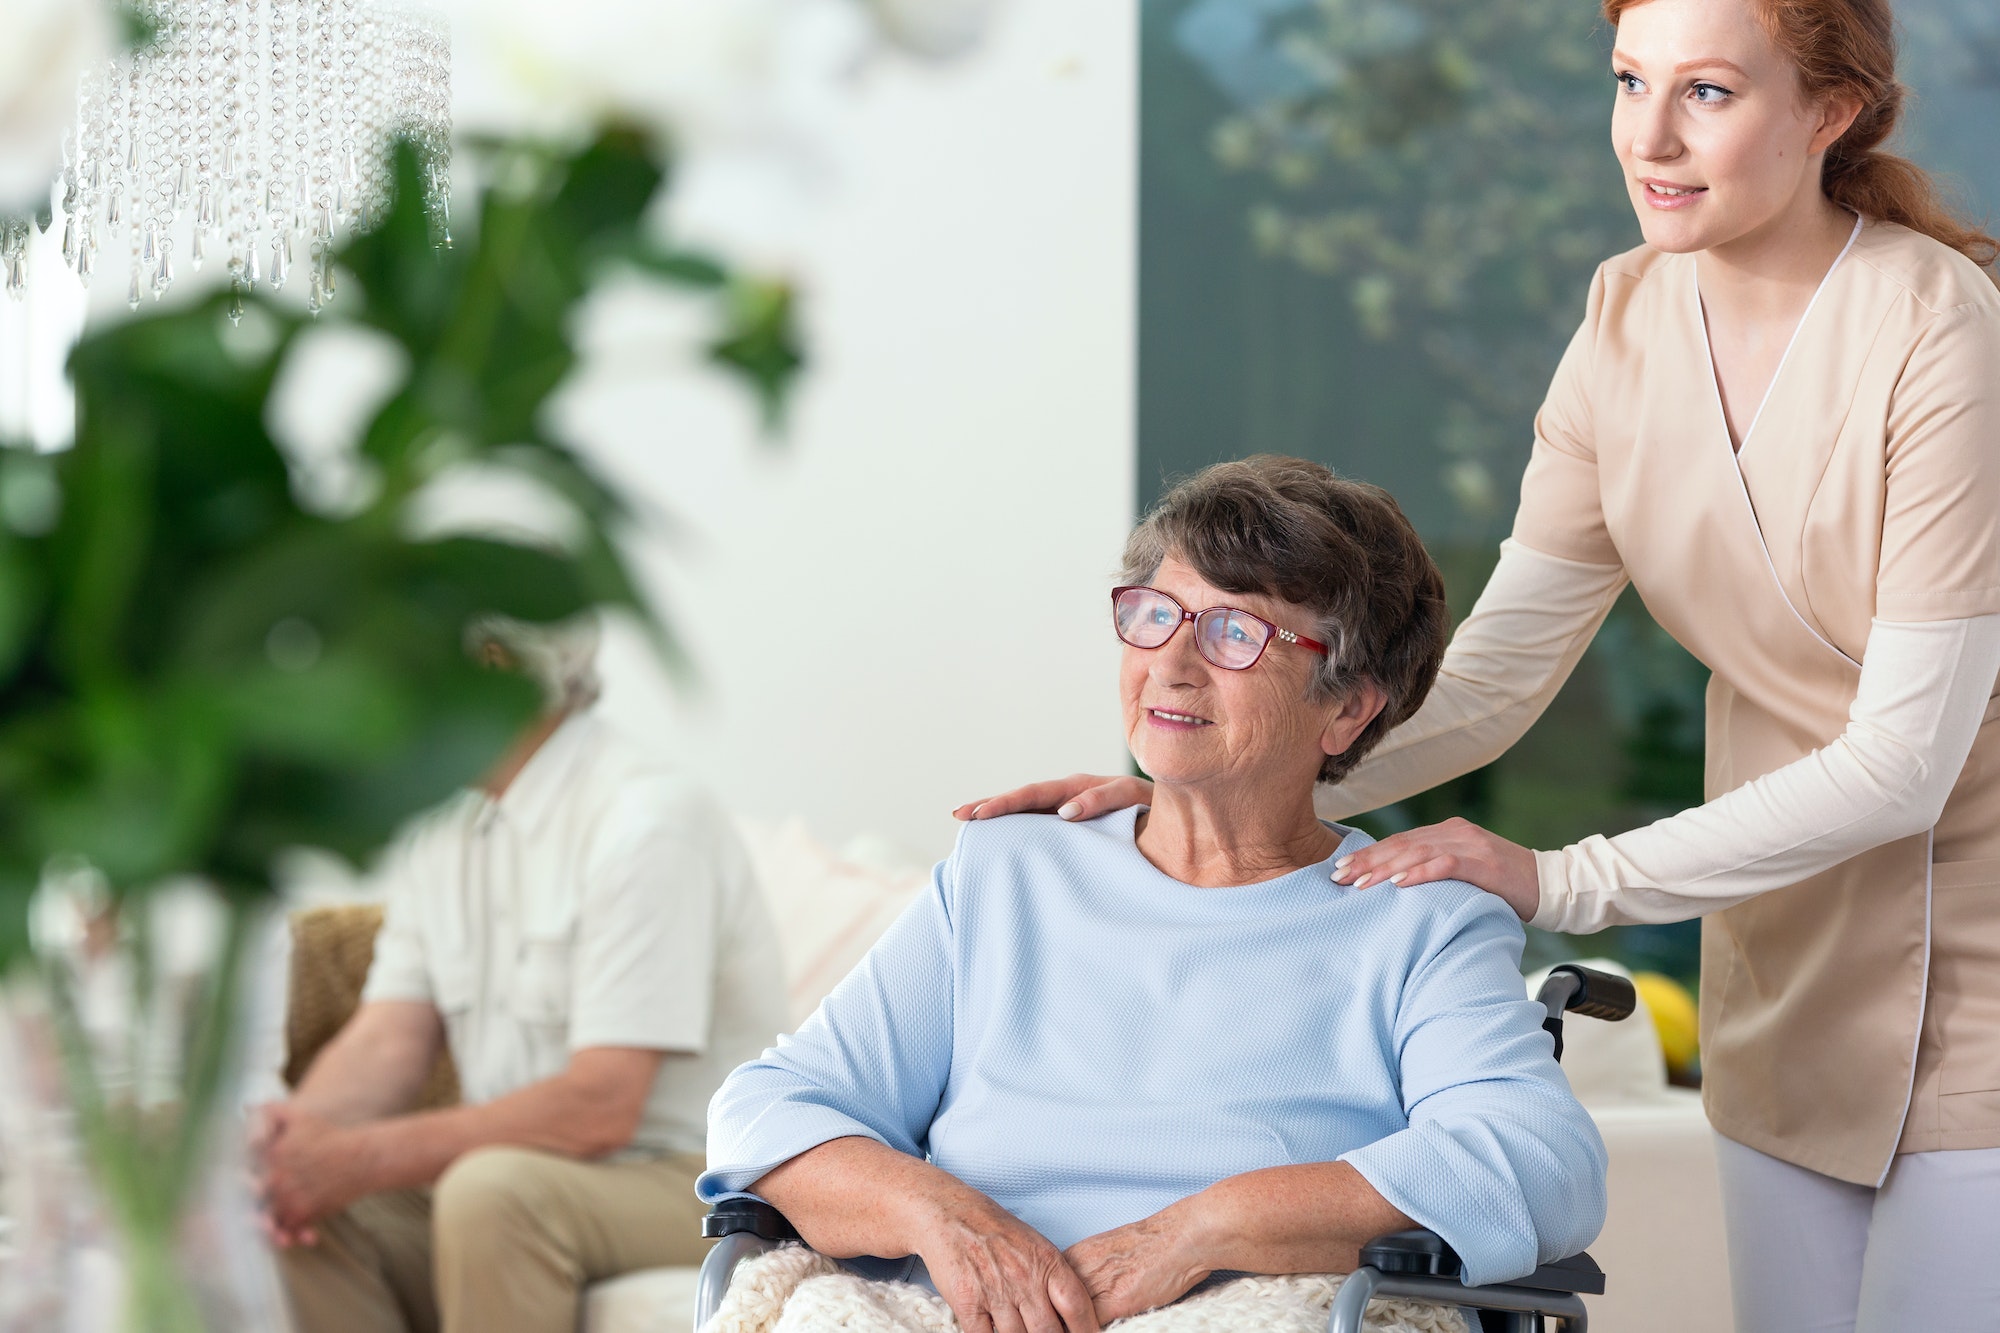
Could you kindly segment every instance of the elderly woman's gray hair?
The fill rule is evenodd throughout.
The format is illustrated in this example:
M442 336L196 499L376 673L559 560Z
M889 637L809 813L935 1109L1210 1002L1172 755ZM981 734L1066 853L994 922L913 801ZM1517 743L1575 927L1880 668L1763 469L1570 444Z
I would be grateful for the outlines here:
M1261 455L1209 467L1173 487L1133 531L1126 548L1121 583L1147 583L1171 554L1219 590L1273 596L1303 608L1314 618L1311 634L1332 648L1311 680L1311 698L1343 697L1362 681L1372 682L1386 697L1385 707L1345 753L1326 757L1319 780L1339 781L1386 733L1416 712L1438 674L1450 628L1442 577L1411 524L1386 490L1343 478L1318 463L1288 457Z

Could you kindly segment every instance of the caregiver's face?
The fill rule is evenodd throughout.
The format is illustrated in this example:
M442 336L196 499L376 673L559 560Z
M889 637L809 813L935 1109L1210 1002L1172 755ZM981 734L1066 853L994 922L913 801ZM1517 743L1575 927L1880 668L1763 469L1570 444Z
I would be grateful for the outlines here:
M1611 69L1618 84L1612 122L1612 140L1646 241L1658 249L1676 254L1707 249L1753 235L1818 202L1820 154L1838 137L1823 109L1803 101L1795 66L1779 52L1761 26L1751 0L1648 0L1624 11L1618 22Z
M1253 666L1243 670L1223 670L1199 655L1193 625L1183 625L1165 645L1151 650L1124 645L1120 683L1129 749L1142 768L1158 782L1178 783L1311 784L1324 757L1323 738L1339 707L1335 702L1308 703L1308 684L1321 659L1300 645L1273 640ZM1193 612L1220 605L1241 609L1281 627L1310 635L1310 613L1279 599L1252 593L1229 593L1214 587L1181 560L1169 555L1149 582Z

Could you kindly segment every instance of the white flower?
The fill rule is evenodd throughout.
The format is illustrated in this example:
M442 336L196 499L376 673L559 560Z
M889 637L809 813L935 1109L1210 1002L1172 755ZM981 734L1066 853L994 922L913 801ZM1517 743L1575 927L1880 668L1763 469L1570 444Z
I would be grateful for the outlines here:
M63 133L75 120L79 79L89 68L113 55L114 27L104 0L7 0L0 36L0 210L31 208L45 201L58 169Z
M451 21L454 67L454 115L458 130L486 135L572 139L607 121L636 122L673 146L676 161L671 220L684 236L760 267L786 269L795 263L812 201L837 170L840 133L859 71L885 43L935 59L960 53L977 41L993 0L443 0Z
M837 89L868 48L867 18L848 0L479 0L446 0L454 49L455 117L461 129L485 133L563 136L615 118L638 122L694 151L786 138L811 129L813 114Z
M915 54L932 59L947 59L965 54L982 39L993 6L991 0L867 0L882 30L894 43Z

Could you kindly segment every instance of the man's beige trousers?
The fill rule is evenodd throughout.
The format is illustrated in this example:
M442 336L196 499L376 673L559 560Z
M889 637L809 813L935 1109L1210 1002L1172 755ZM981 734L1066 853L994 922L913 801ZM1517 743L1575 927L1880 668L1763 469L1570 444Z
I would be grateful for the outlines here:
M371 1196L319 1224L317 1245L279 1251L279 1262L292 1305L297 1333L574 1333L583 1285L649 1266L699 1264L709 1244L698 1234L704 1209L693 1192L703 1159L689 1155L644 1162L583 1162L521 1148L486 1148L467 1154L448 1168L433 1190L400 1191Z

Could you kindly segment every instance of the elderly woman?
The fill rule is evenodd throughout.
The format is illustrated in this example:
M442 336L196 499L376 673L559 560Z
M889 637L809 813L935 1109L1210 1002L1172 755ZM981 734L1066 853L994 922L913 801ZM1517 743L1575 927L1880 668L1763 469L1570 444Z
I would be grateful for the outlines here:
M1461 1253L1468 1283L1507 1279L1585 1246L1603 1222L1605 1155L1593 1124L1569 1092L1518 972L1523 929L1502 901L1465 885L1419 895L1361 893L1331 881L1331 864L1370 840L1314 817L1314 783L1336 780L1425 698L1449 630L1440 575L1388 494L1303 461L1267 457L1217 465L1172 490L1131 536L1113 606L1127 743L1155 784L1153 804L1080 824L1028 814L967 825L926 891L796 1035L733 1073L711 1104L705 1200L751 1191L784 1211L810 1245L829 1256L914 1256L906 1275L933 1283L967 1330L1077 1333L1174 1300L1213 1274L1347 1271L1368 1238L1418 1223L1434 1229Z

